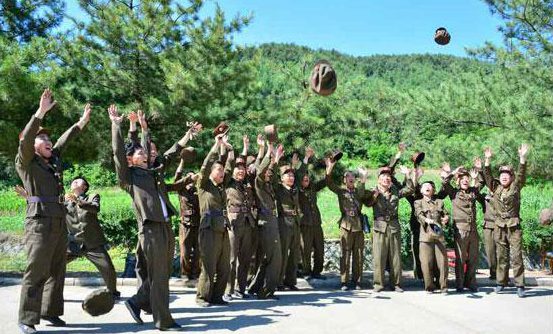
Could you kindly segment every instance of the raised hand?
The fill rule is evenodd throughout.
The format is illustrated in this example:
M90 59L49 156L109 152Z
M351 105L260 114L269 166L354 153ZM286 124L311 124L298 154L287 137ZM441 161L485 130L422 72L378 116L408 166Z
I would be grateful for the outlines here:
M326 167L326 174L329 175L330 175L336 163L336 161L334 161L329 157L325 157L324 159Z
M127 116L130 122L133 123L137 123L138 121L138 116L136 112L135 111L131 111L128 115L129 116Z
M276 163L278 163L283 156L284 154L284 148L282 144L279 144L277 148L276 147L275 158Z
M140 125L142 130L144 131L148 129L147 120L146 122L146 117L145 113L141 110L139 110L137 111L138 121Z
M187 132L187 136L188 135L190 139L194 139L197 135L203 129L203 125L200 123L195 121L193 122L188 122L186 123L189 128Z
M491 148L490 147L486 147L484 150L484 156L486 159L490 159L492 157L493 153Z
M407 167L402 165L402 166L399 167L400 173L406 175L408 175L410 173L410 169Z
M92 110L91 105L90 103L87 103L84 108L83 114L79 120L78 123L79 128L82 129L87 125L90 119L90 115Z
M473 160L474 167L477 169L482 169L482 161L480 157L475 157Z
M358 167L357 170L358 174L360 178L360 182L363 183L365 183L367 181L368 175L368 170L366 168L362 167Z
M399 152L403 153L406 149L407 145L404 143L402 142L398 144L398 152Z
M476 180L477 179L479 174L479 170L476 168L474 168L470 170L469 173L472 179Z
M312 158L313 157L315 153L312 147L308 146L307 148L306 146L305 153L305 157L307 160Z
M442 166L441 170L440 175L442 178L447 178L451 173L451 168L449 164L450 163L443 163Z
M261 134L258 134L257 137L257 142L258 146L264 146L265 144L265 140Z
M529 145L525 143L522 143L518 150L519 157L521 161L525 160L526 157L528 153L529 149Z
M47 112L54 108L54 107L57 103L58 102L53 99L51 90L49 89L45 89L42 94L40 99L39 108L37 112L40 116L40 117L44 116Z
M292 156L291 162L292 164L292 166L296 166L299 165L300 160L299 159L298 155L295 151Z
M417 181L421 179L420 178L424 175L424 171L421 167L417 167L415 170L415 177Z
M117 106L113 104L109 106L108 111L109 116L111 121L116 124L120 124L123 118L123 116L118 115Z
M224 133L222 137L222 140L223 146L224 144L227 149L231 149L233 148L231 144L228 142L229 138L227 133Z
M26 198L28 197L28 193L22 186L18 185L16 185L14 189L17 195L21 197Z
M243 135L243 146L244 150L246 153L246 155L249 148L250 143L248 135Z

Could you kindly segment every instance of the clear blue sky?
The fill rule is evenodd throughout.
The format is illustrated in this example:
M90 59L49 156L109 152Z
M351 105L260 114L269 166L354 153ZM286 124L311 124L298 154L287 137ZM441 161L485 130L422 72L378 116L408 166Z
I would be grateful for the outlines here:
M390 0L384 1L363 0L217 0L229 18L239 13L246 14L253 13L254 21L233 39L240 45L258 45L262 43L273 42L293 43L314 48L335 49L341 52L358 56L377 54L442 53L460 56L465 55L464 47L477 47L483 45L486 40L501 44L501 34L496 30L501 21L491 15L486 4L481 0ZM446 46L439 46L433 42L434 30L440 26L446 27L452 36L451 43ZM66 1L69 15L79 16L79 10L76 1ZM210 15L215 7L215 1L209 0L203 10L203 15Z

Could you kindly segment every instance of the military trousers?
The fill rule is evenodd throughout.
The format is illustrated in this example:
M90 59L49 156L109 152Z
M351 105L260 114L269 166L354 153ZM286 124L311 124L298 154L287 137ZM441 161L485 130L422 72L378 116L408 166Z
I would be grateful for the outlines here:
M231 294L235 292L235 283L237 283L238 289L241 293L245 292L247 285L248 272L250 267L250 263L252 255L252 246L251 242L253 231L253 229L248 220L238 224L231 223L231 228L229 232L230 250L230 270L229 279L227 284L226 293Z
M19 311L19 322L28 325L38 324L41 316L63 316L64 306L63 292L66 266L67 236L65 217L38 217L36 218L25 218L24 241L27 258L27 264L22 278Z
M373 251L374 273L374 288L383 288L384 286L385 271L387 263L389 263L390 284L392 287L396 286L400 286L402 275L401 250L401 235L399 230L394 232L391 228L387 227L384 232L373 230Z
M294 286L297 284L298 256L300 248L300 229L298 224L289 225L285 223L280 223L279 229L281 248L282 253L281 258L282 259L280 272L279 285Z
M84 257L93 263L96 267L100 273L105 283L108 290L113 293L117 292L116 285L116 281L117 277L115 269L111 258L104 245L89 249L83 246L78 253L74 254L67 254L67 264L74 260L80 257Z
M140 268L142 271L141 284L136 294L130 299L141 309L152 313L155 327L158 328L167 328L174 324L174 321L169 310L169 278L171 270L168 264L172 263L172 255L174 254L174 235L171 225L166 222L146 222L139 233L139 246L137 249L137 266L140 260ZM173 246L171 250L171 243Z
M210 227L200 229L199 234L199 244L201 264L201 271L197 288L197 299L210 303L217 303L222 300L228 280L230 269L230 248L229 235L227 230L219 231L215 231Z
M279 226L276 218L272 217L262 218L259 221L258 246L259 244L263 255L259 256L260 264L258 269L248 289L249 293L256 294L262 297L268 296L274 293L279 283L282 260L282 253L280 241Z
M483 230L484 245L486 256L487 261L490 271L490 277L496 279L497 260L496 243L494 239L493 233L494 229L484 227Z
M497 283L504 286L508 285L509 279L510 262L512 262L512 266L515 284L518 287L524 287L524 267L522 255L522 228L518 225L511 227L501 227L496 225L494 231L494 239L496 243L497 251L497 267L496 271L497 277Z
M341 283L345 284L349 282L351 276L351 281L355 284L360 284L363 270L364 246L364 235L363 231L353 232L340 227L340 243L341 247L340 268ZM350 277L350 266L352 271Z
M311 275L318 275L323 271L324 257L324 238L322 226L317 224L317 225L300 225L301 233L302 257L302 264L304 273Z
M444 241L435 240L426 242L421 241L419 244L420 250L421 268L423 272L425 291L433 291L435 288L434 284L435 268L436 264L438 268L439 274L438 282L440 290L447 289L448 263Z
M479 246L479 240L477 230L465 231L455 229L454 237L455 245L455 256L456 254L455 266L456 288L459 289L466 288L473 289L477 288L476 275L476 271L478 266Z
M181 277L187 276L190 279L198 279L200 272L200 268L199 261L200 257L199 253L199 227L190 225L179 224L179 242Z

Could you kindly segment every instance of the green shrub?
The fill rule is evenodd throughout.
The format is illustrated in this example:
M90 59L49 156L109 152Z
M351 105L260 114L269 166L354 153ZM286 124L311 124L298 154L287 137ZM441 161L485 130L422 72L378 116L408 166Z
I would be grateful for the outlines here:
M75 164L69 168L64 171L64 179L68 185L73 178L78 176L82 176L86 178L92 187L109 187L117 185L116 173L110 169L104 167L98 163L92 163L90 164Z

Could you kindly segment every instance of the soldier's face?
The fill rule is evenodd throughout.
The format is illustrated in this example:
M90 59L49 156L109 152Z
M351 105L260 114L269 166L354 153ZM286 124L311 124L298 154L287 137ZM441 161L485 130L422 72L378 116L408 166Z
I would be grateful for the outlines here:
M424 183L421 187L421 194L424 196L429 197L433 196L434 192L434 187L429 183Z
M235 167L233 171L233 178L238 181L243 181L245 177L246 174L246 170L244 166L242 165L238 165L240 166Z
M301 181L301 185L304 189L305 188L309 187L310 183L310 179L309 176L305 175L304 175Z
M285 173L287 174L282 175L281 179L282 183L289 187L291 187L294 185L295 177L294 173L292 172Z
M510 173L504 172L502 174L501 172L499 179L500 183L503 187L507 187L512 183L513 179L512 175Z
M218 185L222 183L224 178L224 169L223 165L217 163L213 165L210 176L214 183Z
M83 179L76 179L72 181L71 186L71 190L76 196L83 194L86 190L86 184Z
M378 178L378 182L380 186L386 188L390 188L392 182L390 174L386 173L381 173Z
M53 146L51 141L48 135L44 134L39 135L35 137L34 145L35 153L37 154L43 158L48 159L52 156L52 152Z
M344 182L345 184L348 189L353 189L355 186L355 176L351 173L348 172L344 177Z
M145 152L142 148L140 148L135 150L132 156L131 161L132 165L137 167L146 168L147 168L148 164L148 158Z
M469 188L470 184L470 177L466 175L463 175L459 180L459 185L461 189L466 190Z
M153 164L157 158L158 156L157 146L152 142L150 144L150 163Z

